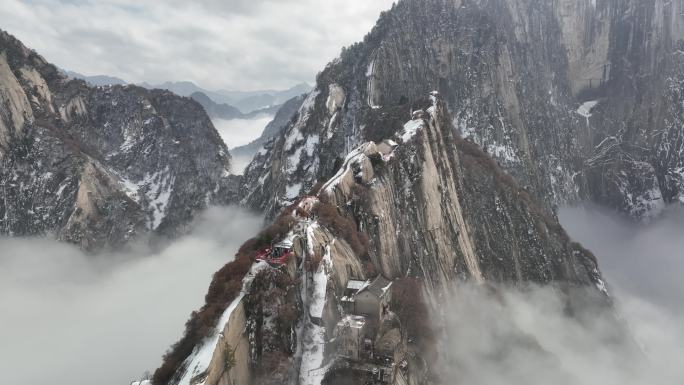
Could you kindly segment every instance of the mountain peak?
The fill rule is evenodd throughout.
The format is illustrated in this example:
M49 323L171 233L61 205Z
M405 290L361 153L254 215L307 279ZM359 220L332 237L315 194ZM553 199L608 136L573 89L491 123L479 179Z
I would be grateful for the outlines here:
M0 181L15 181L4 185L3 193L6 199L0 205L0 232L19 236L55 233L59 239L74 243L89 251L123 247L133 238L151 235L174 235L182 231L197 212L216 199L213 194L221 189L229 169L230 154L201 106L168 92L150 91L134 86L90 87L85 82L68 79L53 66L8 34L2 33L0 37L0 94L5 105L12 107L0 114Z

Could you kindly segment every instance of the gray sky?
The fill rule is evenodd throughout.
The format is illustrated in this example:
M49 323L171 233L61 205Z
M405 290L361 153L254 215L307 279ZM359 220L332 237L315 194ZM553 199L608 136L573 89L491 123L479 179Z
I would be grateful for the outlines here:
M192 1L170 0L3 0L0 9L0 28L7 30L55 64L86 75L112 74L130 82L192 81L205 88L251 90L269 88L283 89L304 81L312 83L316 74L346 46L360 40L370 31L381 11L390 7L394 0L196 0Z

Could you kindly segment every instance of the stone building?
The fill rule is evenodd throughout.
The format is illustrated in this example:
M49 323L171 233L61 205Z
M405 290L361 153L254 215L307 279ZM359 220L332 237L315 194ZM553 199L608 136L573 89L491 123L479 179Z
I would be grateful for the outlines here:
M347 314L366 316L367 320L376 326L388 309L391 298L391 288L392 282L382 276L379 276L371 282L366 281L350 280L347 285L342 301L342 306Z

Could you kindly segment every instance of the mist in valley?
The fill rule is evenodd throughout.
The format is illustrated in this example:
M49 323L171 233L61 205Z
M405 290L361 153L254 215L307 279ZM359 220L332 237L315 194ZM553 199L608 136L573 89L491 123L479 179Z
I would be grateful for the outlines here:
M269 115L265 115L252 119L235 119L229 120L214 118L212 121L219 134L229 149L246 145L260 137L263 132L265 127L273 120L273 116ZM231 152L232 157L231 162L231 173L241 175L252 159L252 156L237 156Z
M450 297L439 326L443 332L440 378L443 384L530 385L617 385L680 384L684 376L681 359L684 355L684 284L680 274L684 271L684 238L680 235L684 224L684 210L679 206L671 206L661 219L647 226L635 223L600 207L590 205L580 208L565 208L560 211L561 222L572 237L594 252L598 259L615 307L615 311L602 311L591 308L570 313L562 291L549 287L505 288L499 287L494 291L461 284Z
M230 149L248 144L252 141L260 137L264 129L273 119L273 115L266 115L251 119L234 119L228 120L215 118L211 120L223 140Z
M501 385L607 385L678 384L684 376L684 369L678 362L684 355L684 315L682 311L682 283L677 274L682 271L684 242L678 232L684 222L684 210L673 206L662 219L648 226L639 225L595 206L561 210L560 218L571 236L595 252L615 303L616 312L594 312L570 319L563 297L553 287L497 288L496 293L469 285L459 285L444 310L438 326L446 335L441 342L440 375L444 385L455 383ZM8 384L126 384L158 366L162 353L179 338L190 311L200 307L213 272L232 259L238 245L258 231L263 219L235 207L210 209L196 222L193 232L155 253L140 245L129 252L94 256L85 254L72 246L45 239L0 238L0 304L2 311L0 334L0 368Z
M201 306L213 273L232 259L240 244L259 230L263 219L240 208L210 208L197 220L191 233L172 242L161 251L153 252L142 244L128 252L93 256L85 254L73 246L42 238L0 238L0 362L3 384L48 384L63 385L83 384L124 385L157 367L165 350L182 336L184 324L191 312Z

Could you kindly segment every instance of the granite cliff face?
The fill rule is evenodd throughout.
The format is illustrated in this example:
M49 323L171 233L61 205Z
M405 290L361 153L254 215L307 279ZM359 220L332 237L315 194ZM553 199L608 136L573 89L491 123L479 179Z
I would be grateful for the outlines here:
M230 199L231 183L227 176L230 158L228 151L201 106L192 100L179 97L165 91L150 91L133 86L91 87L81 80L68 80L52 65L5 32L0 32L0 184L3 198L0 202L0 233L15 236L50 234L89 250L121 246L134 237L146 234L172 235L182 230L196 212L214 200L224 202Z
M91 88L78 81L67 81L51 66L7 35L1 35L0 96L3 103L0 138L3 231L12 234L52 233L90 249L121 244L135 235L152 232L173 234L208 202L228 203L240 197L243 204L264 211L277 220L239 250L236 260L216 273L206 298L206 305L192 316L183 339L173 347L155 376L155 385L290 384L430 384L433 346L427 321L455 282L552 286L571 299L574 289L608 309L611 303L594 256L568 237L552 214L555 205L589 199L608 204L641 218L653 216L664 203L681 199L681 91L679 85L679 5L662 1L403 0L383 15L364 42L345 49L319 76L315 90L280 112L287 124L258 151L243 178L227 176L229 154L199 104L164 92L130 87Z
M460 279L473 280L477 282L533 282L544 284L563 282L582 286L598 284L600 280L596 262L591 255L570 240L555 219L547 214L525 191L476 145L460 138L453 127L444 103L435 95L431 101L418 102L413 106L418 109L401 130L388 140L363 144L356 151L358 155L348 156L342 170L323 186L324 193L330 195L330 202L338 207L345 207L351 217L358 218L360 227L370 237L373 263L385 277L394 278L415 274L424 279L430 289Z
M288 244L293 253L287 260L264 262L261 255L244 278L241 293L225 303L216 329L181 356L171 354L174 372L163 376L160 370L154 379L159 383L190 385L241 384L362 384L372 380L377 384L434 384L431 341L424 334L442 299L457 282L472 282L490 285L524 284L554 285L572 301L575 290L582 290L581 298L609 309L611 304L594 255L572 241L554 218L548 215L523 189L474 143L461 139L441 99L436 92L411 104L413 112L384 110L384 119L404 122L400 129L381 140L364 142L352 149L338 165L335 173L318 187L316 195L300 198L279 216L274 225L244 245L238 256L240 263L255 262L259 242ZM206 316L202 310L188 324L187 337ZM377 304L362 302L362 291L381 298ZM422 309L405 297L424 295ZM419 312L417 321L405 312ZM224 271L235 271L236 265L227 265ZM175 347L189 343L186 338Z
M384 14L364 42L350 47L319 75L317 85L295 120L277 144L256 159L248 175L246 204L273 211L333 172L335 161L366 139L378 139L377 127L387 109L402 108L431 90L440 91L462 136L476 142L549 211L560 204L591 200L614 207L639 219L657 215L664 204L682 200L682 158L681 91L683 20L680 3L660 0L636 1L582 0L578 1L492 0L486 1L404 0ZM380 125L397 127L397 122L385 121Z
M409 308L424 315L439 308L440 299L455 282L465 281L496 285L535 283L559 288L571 304L578 300L610 310L610 300L595 258L580 245L572 242L553 216L556 205L588 199L607 204L641 219L656 215L663 204L679 200L681 181L681 94L679 84L680 7L672 2L492 0L488 1L404 0L385 13L363 42L348 48L319 74L315 89L308 95L288 126L256 155L243 180L244 203L290 224L278 237L302 244L286 266L255 264L282 277L288 297L295 293L295 320L282 318L279 306L262 302L243 302L248 296L269 297L274 287L247 276L240 297L223 305L225 321L240 304L247 303L244 323L218 323L225 335L244 329L253 350L248 360L226 363L224 351L203 340L177 364L168 382L175 384L320 384L357 383L416 384L431 383L431 349L410 314L401 313L407 302L383 299L386 294L422 293L429 305ZM379 315L355 311L357 295L366 289L380 297ZM371 360L363 360L363 346L372 348ZM349 334L366 338L355 344ZM252 376L247 381L242 374L248 367Z

